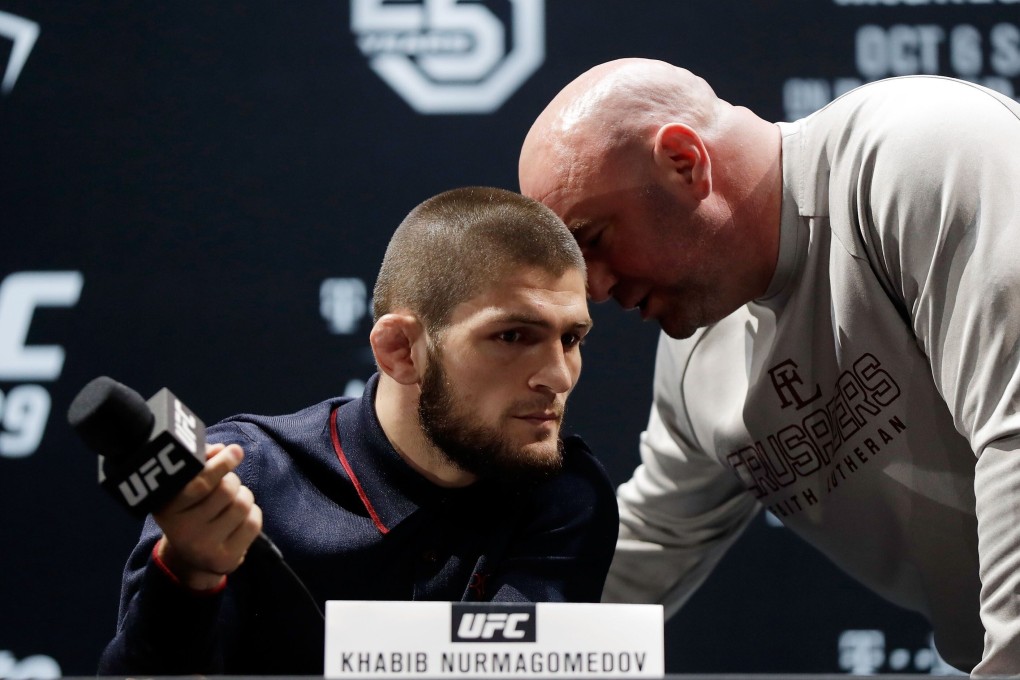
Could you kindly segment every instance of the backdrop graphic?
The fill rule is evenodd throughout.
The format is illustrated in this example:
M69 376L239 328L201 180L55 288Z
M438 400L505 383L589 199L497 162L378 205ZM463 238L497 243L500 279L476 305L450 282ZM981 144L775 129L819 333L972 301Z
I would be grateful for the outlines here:
M96 485L96 462L66 426L66 408L82 385L107 373L148 396L167 385L207 423L237 412L284 413L341 392L356 391L373 370L368 344L368 297L389 234L411 206L455 185L484 184L516 189L517 150L533 118L562 85L597 62L623 56L654 57L685 65L708 79L721 96L776 121L803 116L858 83L892 75L935 72L976 80L1014 96L1020 89L1020 2L984 0L321 0L302 2L139 3L122 0L64 3L0 0L0 497L0 678L93 674L100 649L114 632L121 568L140 527ZM666 631L668 672L939 672L924 619L882 601L833 568L825 559L763 514ZM567 419L589 441L617 483L627 478L637 459L637 437L647 418L656 329L608 305L595 305L596 330L585 348L585 370Z

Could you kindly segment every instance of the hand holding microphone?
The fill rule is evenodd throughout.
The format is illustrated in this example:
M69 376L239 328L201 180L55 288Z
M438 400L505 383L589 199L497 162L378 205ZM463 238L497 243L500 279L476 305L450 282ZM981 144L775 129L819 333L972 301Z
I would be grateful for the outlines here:
M207 446L207 462L203 470L161 509L152 513L153 517L164 533L156 548L156 554L181 582L194 590L208 590L220 585L224 576L232 572L242 563L249 548L259 535L262 527L262 511L254 502L254 496L233 471L244 457L240 446L216 444Z
M205 444L205 425L165 387L147 401L130 388L104 375L89 382L71 402L67 419L86 445L99 455L99 482L113 497L135 515L143 517L150 512L164 533L155 550L158 557L183 584L200 591L216 587L244 561L248 551L279 567L299 590L320 618L324 618L321 606L272 541L262 531L262 511L234 471L244 457L240 445Z
M140 516L151 513L164 534L156 548L157 555L180 581L191 588L203 590L215 587L241 564L248 549L257 540L279 557L279 552L261 532L262 514L250 490L243 486L234 471L244 457L240 446L205 445L205 425L165 387L147 402L135 391L104 375L91 381L72 401L67 419L89 448L99 454L99 483L130 512Z

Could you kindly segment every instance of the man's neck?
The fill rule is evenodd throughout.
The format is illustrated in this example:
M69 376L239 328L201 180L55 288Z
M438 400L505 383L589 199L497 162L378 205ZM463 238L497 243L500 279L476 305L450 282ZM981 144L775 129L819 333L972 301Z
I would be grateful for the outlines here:
M728 128L718 148L719 154L722 189L733 209L733 217L739 228L741 242L736 247L745 249L746 258L751 264L747 270L748 279L746 285L749 300L764 294L775 272L778 260L782 196L781 130L777 126L758 117L745 108L735 106L727 120Z

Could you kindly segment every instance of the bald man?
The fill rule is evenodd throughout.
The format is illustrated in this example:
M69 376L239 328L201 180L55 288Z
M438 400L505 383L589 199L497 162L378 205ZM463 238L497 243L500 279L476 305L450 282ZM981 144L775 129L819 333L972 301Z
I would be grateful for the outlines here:
M859 87L802 121L774 124L719 98L704 80L669 63L626 58L597 66L567 85L539 116L524 141L519 166L521 191L551 207L573 231L587 262L589 295L596 301L611 299L661 324L651 415L641 442L642 463L618 492L622 529L604 600L664 602L673 614L700 584L762 506L873 591L929 618L940 655L956 667L980 675L1020 673L1020 263L1020 105L970 82L926 76L891 79Z

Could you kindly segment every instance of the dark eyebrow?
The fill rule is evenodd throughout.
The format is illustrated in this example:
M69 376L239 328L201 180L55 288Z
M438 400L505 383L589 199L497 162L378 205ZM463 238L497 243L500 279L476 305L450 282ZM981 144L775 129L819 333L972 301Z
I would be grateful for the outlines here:
M514 312L496 316L489 320L490 323L513 323L539 327L552 330L554 327L548 320L535 316ZM590 330L595 323L590 318L582 322L574 323L571 327L577 330Z

